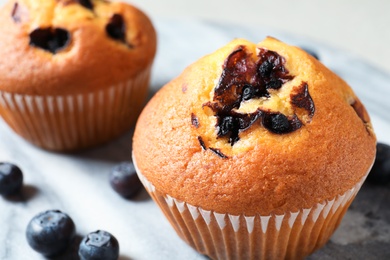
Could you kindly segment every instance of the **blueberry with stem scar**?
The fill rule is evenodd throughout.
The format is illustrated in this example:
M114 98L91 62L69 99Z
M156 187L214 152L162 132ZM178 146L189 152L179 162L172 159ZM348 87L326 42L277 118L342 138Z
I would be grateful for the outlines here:
M119 244L117 240L113 235L108 232L102 230L98 230L90 233L81 241L79 248L79 256L81 260L117 260L119 256Z
M44 255L49 257L57 255L65 251L75 236L75 225L72 219L66 214L58 210L47 210L49 211L42 212L33 217L27 226L26 235L28 243L34 250Z

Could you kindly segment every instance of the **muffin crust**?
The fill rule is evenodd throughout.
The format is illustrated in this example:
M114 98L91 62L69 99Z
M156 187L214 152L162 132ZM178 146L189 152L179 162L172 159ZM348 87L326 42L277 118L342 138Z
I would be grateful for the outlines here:
M136 8L124 3L99 0L78 1L74 0L19 0L8 2L0 11L0 38L0 54L3 58L0 62L0 90L15 93L31 95L56 95L79 94L85 93L122 82L136 75L150 66L156 51L156 35L151 22L146 15ZM55 35L57 30L63 30L66 38L62 41L63 45L56 49L55 54L38 46L45 43L46 38L62 38ZM115 30L124 30L119 35L115 35ZM35 38L31 36L34 32L39 34ZM110 23L115 26L120 28L110 28Z
M252 215L257 214L267 215L273 213L294 212L302 208L309 208L316 204L335 197L350 189L366 175L374 161L376 141L368 115L360 101L345 82L315 59L298 48L286 45L273 38L268 38L257 45L242 39L235 40L214 53L203 58L188 67L180 76L169 83L153 97L142 113L137 123L133 141L133 157L143 175L161 192L201 208L221 213ZM215 90L221 79L227 58L235 51L243 46L253 61L262 50L274 51L285 60L284 67L294 78L284 83L278 90L270 90L269 97L252 99L240 105L236 112L249 113L260 109L269 113L281 113L289 117L295 114L302 123L301 127L293 131L281 134L275 133L264 127L264 121L258 120L238 133L239 139L232 144L225 136L218 136L218 119L215 111L205 104L214 101ZM309 95L315 109L311 110L309 105L294 106L305 94ZM302 95L295 98L297 91Z

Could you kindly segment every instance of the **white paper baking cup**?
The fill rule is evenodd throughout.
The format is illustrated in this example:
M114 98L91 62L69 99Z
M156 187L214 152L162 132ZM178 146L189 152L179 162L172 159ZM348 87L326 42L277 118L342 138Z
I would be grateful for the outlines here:
M150 74L150 66L145 71L130 79L117 85L113 85L95 92L73 95L44 96L16 94L0 91L0 114L12 129L21 136L35 145L51 150L63 151L84 148L108 141L130 129L135 123L137 117L143 106L147 96Z
M133 156L133 161L139 178L153 199L157 203L180 237L200 253L207 255L213 259L302 259L324 245L328 240L341 221L343 216L365 180L365 176L355 186L332 199L317 204L310 208L303 208L299 211L276 215L278 214L263 215L257 214L252 216L240 215L234 215L207 210L176 199L167 194L163 194L157 190L153 184L148 181L138 169Z

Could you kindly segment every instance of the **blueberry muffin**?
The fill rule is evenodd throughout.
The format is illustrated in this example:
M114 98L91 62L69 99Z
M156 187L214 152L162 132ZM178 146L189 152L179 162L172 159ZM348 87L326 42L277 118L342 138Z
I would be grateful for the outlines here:
M152 23L145 14L130 4L98 0L15 0L7 2L0 10L0 91L0 114L15 132L37 146L54 151L70 151L89 147L106 142L126 132L134 125L147 97L151 66L156 52L156 34Z
M361 186L374 160L376 147L376 138L366 110L351 88L341 79L318 61L299 48L288 45L272 38L268 38L258 44L238 39L189 66L182 74L162 88L147 105L138 119L133 140L133 159L139 176L152 197L160 207L180 237L201 253L215 259L302 259L325 244L340 222L345 212Z

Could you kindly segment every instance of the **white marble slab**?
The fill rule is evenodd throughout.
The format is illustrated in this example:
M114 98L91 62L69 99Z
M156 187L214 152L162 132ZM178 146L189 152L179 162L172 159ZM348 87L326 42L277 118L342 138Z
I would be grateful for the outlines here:
M22 197L9 200L0 197L0 259L43 259L40 255L31 250L25 239L25 229L29 220L38 212L49 209L59 209L69 214L76 224L78 234L82 236L97 229L104 229L115 235L120 243L121 260L138 259L184 259L193 260L206 258L197 253L178 238L159 210L144 190L135 200L124 200L111 189L108 182L108 174L112 166L122 161L130 159L131 149L131 133L111 143L99 148L71 155L47 152L32 146L16 135L0 119L0 161L9 161L18 164L24 172L26 186ZM230 26L203 21L155 19L155 23L159 36L159 47L152 80L152 88L154 92L178 74L189 64L205 54L209 53L236 37L243 37L256 42L261 40L267 35L271 35L289 43L307 47L318 53L324 63L351 84L371 114L379 140L390 144L390 101L390 76L373 67L356 57L350 56L311 40L261 28L257 29L237 26ZM390 188L378 188L365 185L362 191L363 197L358 197L358 201L348 213L340 228L332 240L325 248L313 255L309 259L337 259L337 256L343 256L347 259L379 259L384 256L390 258L390 227L390 210L387 203L390 197ZM70 254L57 259L73 259Z

